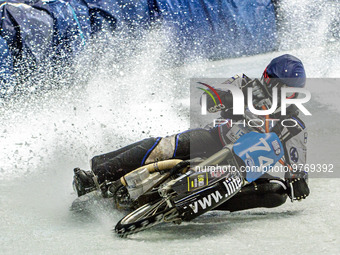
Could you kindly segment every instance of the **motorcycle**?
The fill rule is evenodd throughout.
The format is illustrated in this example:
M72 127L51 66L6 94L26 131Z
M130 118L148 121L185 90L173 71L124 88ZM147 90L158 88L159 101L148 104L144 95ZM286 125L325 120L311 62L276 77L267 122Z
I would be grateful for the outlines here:
M189 221L223 204L237 194L241 189L247 191L249 184L260 178L270 168L283 159L284 151L279 138L275 133L264 133L250 132L242 136L233 144L226 146L216 153L205 159L196 159L185 160L173 159L156 162L152 164L143 166L130 172L116 181L103 183L100 187L100 191L94 191L78 198L72 205L73 209L78 208L84 201L88 201L95 197L103 196L113 201L117 208L132 211L120 220L115 227L115 231L119 236L124 237L152 227L161 223L172 222L178 224L184 221Z

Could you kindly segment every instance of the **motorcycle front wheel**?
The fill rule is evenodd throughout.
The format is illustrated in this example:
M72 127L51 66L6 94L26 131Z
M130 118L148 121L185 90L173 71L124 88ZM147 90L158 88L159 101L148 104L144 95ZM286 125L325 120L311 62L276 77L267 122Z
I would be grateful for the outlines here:
M179 220L177 209L174 207L169 207L165 199L163 198L153 203L149 203L142 206L129 214L120 220L117 224L115 228L115 232L121 237L125 237L128 235L136 233L152 227L159 224L163 222L167 222Z

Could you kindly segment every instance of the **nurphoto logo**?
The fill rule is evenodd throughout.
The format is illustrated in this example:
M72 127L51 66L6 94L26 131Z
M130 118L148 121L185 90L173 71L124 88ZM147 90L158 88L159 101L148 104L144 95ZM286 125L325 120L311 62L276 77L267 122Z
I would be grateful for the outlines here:
M287 105L294 104L303 114L311 116L312 114L305 108L303 104L308 102L311 98L311 93L307 90L303 88L288 87L280 88L281 96L281 115L286 115L286 111ZM252 102L253 100L253 88L247 88L247 106L250 112L257 115L268 115L273 113L277 110L278 104L278 88L273 88L272 104L270 109L265 109L259 110L254 107ZM245 104L244 95L241 89L235 86L231 85L226 85L224 89L231 91L233 99L233 115L244 115ZM201 112L203 115L207 115L207 95L209 95L213 100L215 104L215 111L222 110L226 107L223 104L219 95L215 89L207 84L201 83L203 85L207 86L216 96L220 104L217 103L214 97L210 91L200 88L198 89L204 90L206 93L202 95ZM287 94L288 95L294 93L298 93L306 96L303 98L287 98Z

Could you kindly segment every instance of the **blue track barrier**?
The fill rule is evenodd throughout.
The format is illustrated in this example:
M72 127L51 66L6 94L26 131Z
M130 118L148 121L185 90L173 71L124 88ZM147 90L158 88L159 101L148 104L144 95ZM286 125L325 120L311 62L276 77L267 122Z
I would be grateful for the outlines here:
M36 70L47 61L58 63L71 63L73 58L82 51L88 40L97 33L103 31L107 33L121 31L134 32L143 31L152 27L153 23L157 21L157 26L169 31L173 37L172 47L175 54L180 54L182 58L191 57L197 55L204 58L215 59L262 53L274 50L276 46L276 30L275 11L271 0L129 0L52 0L48 1L34 0L21 1L13 0L9 1L0 1L0 24L1 48L3 52L1 57L2 61L1 68L8 71L1 71L1 81L10 81L7 74L17 73L17 78L31 74L26 70ZM9 55L13 60L4 64ZM22 82L26 79L18 78Z

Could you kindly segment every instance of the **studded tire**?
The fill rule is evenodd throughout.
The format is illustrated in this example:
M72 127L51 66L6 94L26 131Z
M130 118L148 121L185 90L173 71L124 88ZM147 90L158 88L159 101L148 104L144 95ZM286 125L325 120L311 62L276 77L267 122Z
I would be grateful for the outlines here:
M121 237L125 237L128 235L136 233L152 227L161 223L164 222L164 217L170 213L176 213L176 208L169 208L166 203L164 199L162 199L155 202L146 204L132 212L120 220L117 224L115 228L115 232Z

